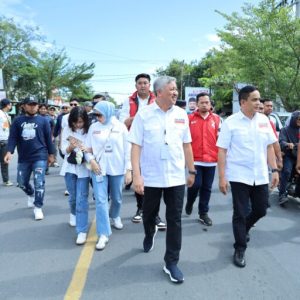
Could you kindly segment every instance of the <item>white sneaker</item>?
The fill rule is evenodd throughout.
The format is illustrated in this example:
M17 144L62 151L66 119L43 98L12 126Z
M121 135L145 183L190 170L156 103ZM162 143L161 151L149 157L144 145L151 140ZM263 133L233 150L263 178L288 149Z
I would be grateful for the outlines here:
M77 245L81 245L85 243L86 242L87 234L87 233L80 232L77 237L76 243Z
M61 166L56 162L54 162L53 165L53 167L57 168Z
M75 227L76 225L76 215L70 214L70 217L69 224L71 227Z
M28 196L27 204L28 208L33 208L34 206L34 200L35 200L34 196Z
M115 218L113 218L112 221L113 221L112 223L113 227L119 230L123 229L123 225L121 221L121 218L119 217Z
M64 194L65 196L69 196L69 194L68 190L65 190Z
M34 210L35 220L42 220L44 217L43 212L41 208L35 207Z
M103 250L108 242L108 240L109 240L107 236L103 235L100 235L98 242L96 245L96 249L99 250Z

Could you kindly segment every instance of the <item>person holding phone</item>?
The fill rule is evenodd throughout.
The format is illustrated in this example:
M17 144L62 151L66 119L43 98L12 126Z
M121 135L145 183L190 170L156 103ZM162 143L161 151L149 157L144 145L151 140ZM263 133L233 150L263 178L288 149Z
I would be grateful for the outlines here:
M127 142L128 131L124 123L120 122L114 115L115 107L113 103L106 101L101 101L96 104L93 111L98 121L92 124L89 130L86 143L87 151L85 155L86 160L90 163L92 172L91 172L94 194L96 202L96 227L99 238L96 248L98 250L103 250L107 243L111 234L110 217L111 217L114 228L121 230L124 227L121 220L120 213L122 202L122 188L125 173L125 183L131 182L130 142ZM108 184L110 188L111 207L108 204Z
M70 113L68 120L68 126L64 129L62 133L61 150L64 156L64 160L60 174L60 175L64 176L67 189L69 193L70 218L69 222L70 226L75 227L76 225L77 237L76 244L81 245L86 242L88 227L88 194L90 173L83 162L83 153L85 150L84 143L86 139L89 126L88 116L84 108L79 107L75 107Z

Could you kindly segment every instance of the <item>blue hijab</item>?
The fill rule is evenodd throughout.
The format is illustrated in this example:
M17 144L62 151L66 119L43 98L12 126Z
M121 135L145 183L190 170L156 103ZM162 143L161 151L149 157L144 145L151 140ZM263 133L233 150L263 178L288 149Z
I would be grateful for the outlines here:
M106 101L99 101L94 107L94 111L96 111L100 113L105 117L105 121L106 122L102 123L106 125L111 123L111 119L115 114L115 106L113 103Z

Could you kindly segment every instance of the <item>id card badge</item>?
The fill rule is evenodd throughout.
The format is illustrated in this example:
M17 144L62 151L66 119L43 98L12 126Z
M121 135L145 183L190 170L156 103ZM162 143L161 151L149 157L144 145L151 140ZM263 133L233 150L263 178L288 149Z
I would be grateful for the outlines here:
M170 158L170 154L168 144L163 144L161 148L161 158L162 160L166 160Z
M105 147L105 153L112 153L113 152L112 147L113 146L109 143L107 143Z

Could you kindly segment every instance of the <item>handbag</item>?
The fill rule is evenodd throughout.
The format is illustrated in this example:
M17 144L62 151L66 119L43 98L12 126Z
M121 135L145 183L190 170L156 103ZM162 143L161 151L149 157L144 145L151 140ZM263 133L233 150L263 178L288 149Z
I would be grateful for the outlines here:
M67 162L71 164L77 165L81 165L84 161L84 156L82 151L81 150L77 151L72 150L67 158Z

